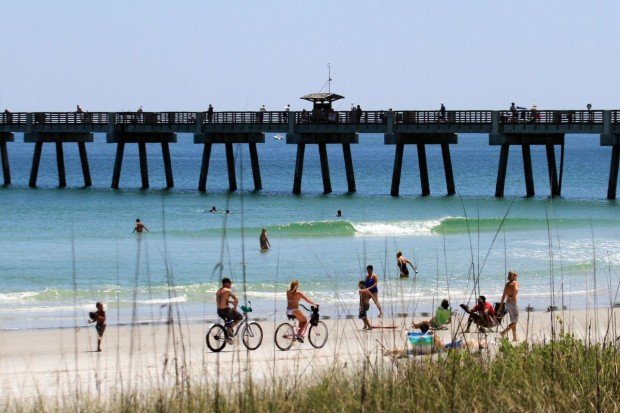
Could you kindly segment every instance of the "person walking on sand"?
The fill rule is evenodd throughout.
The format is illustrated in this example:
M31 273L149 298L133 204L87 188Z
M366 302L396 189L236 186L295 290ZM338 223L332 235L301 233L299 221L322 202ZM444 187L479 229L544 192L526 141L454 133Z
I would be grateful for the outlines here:
M367 275L364 281L366 290L370 292L377 307L379 311L378 317L382 317L383 315L382 309L379 300L378 293L378 277L373 271L373 266L368 264L367 269Z
M510 317L510 323L505 330L499 334L504 338L512 329L513 342L517 341L516 327L519 316L519 312L517 304L517 296L519 289L519 285L517 281L517 273L513 271L509 271L508 276L508 281L505 286L502 297L500 301L500 309L504 306Z
M409 276L409 272L407 266L408 263L412 268L417 275L417 270L416 266L412 264L409 260L405 258L400 250L396 253L397 263L397 265L400 271L400 278L408 278Z
M88 321L89 324L95 322L97 322L95 326L98 336L97 348L97 352L101 352L101 345L102 339L106 326L106 315L103 304L101 302L97 302L96 305L97 311L89 313L90 318Z
M142 223L141 223L140 219L136 219L136 223L134 228L133 233L141 233L145 230L148 232L150 232L146 226Z
M359 313L358 317L363 321L364 325L363 330L373 330L368 320L367 316L367 312L370 308L370 299L375 299L372 295L365 287L365 281L361 279L358 283L359 291L359 296L360 300L359 305Z
M262 229L259 240L261 250L269 250L271 246L267 236L267 232L266 228L262 228Z
M287 316L294 316L299 323L299 328L295 337L296 340L303 343L304 331L308 323L308 318L303 314L299 308L300 301L303 300L310 304L318 307L320 305L315 303L298 290L299 286L299 281L294 279L291 283L286 293L287 295Z

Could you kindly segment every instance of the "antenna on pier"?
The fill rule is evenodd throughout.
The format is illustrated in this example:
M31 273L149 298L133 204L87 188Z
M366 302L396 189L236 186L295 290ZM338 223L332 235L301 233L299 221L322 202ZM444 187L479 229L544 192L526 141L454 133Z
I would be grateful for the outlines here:
M332 93L331 92L330 88L332 79L331 76L331 63L328 63L328 93Z

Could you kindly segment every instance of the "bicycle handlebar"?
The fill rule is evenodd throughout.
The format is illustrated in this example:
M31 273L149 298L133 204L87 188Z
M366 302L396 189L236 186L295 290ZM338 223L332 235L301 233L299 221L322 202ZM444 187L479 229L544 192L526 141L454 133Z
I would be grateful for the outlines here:
M303 304L299 303L299 305L307 311L310 311L308 312L312 311L312 309L307 307ZM319 307L319 305L314 305L317 307Z

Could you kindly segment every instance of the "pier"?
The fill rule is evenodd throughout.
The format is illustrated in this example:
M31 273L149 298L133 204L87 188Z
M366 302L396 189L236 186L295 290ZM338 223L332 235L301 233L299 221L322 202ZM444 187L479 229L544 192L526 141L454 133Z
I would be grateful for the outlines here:
M600 134L600 146L611 146L609 181L607 185L607 199L616 199L620 156L620 110L524 110L502 111L487 110L423 111L409 110L333 111L331 103L343 97L332 93L306 95L301 98L313 102L312 109L302 111L184 112L72 112L0 113L0 147L4 184L11 185L8 143L14 142L14 133L24 133L24 143L35 143L29 186L36 187L41 152L43 143L55 143L59 186L66 186L63 151L63 144L78 144L85 186L92 186L87 154L87 143L93 142L93 133L105 133L108 143L117 145L111 188L119 188L125 144L138 144L142 188L149 188L146 144L155 144L161 147L167 188L174 186L170 145L176 143L179 132L193 134L195 144L204 146L197 189L206 192L212 144L225 144L230 191L236 191L233 144L247 144L250 152L255 191L263 188L259 162L259 144L265 143L265 133L285 133L287 144L297 145L296 165L293 174L293 193L300 194L306 145L316 145L319 151L324 193L332 192L326 144L342 144L347 180L347 192L356 192L350 144L357 144L360 133L384 134L384 144L395 146L392 180L390 194L399 195L405 148L416 148L420 178L420 194L430 195L426 145L440 145L448 195L456 194L456 190L449 145L456 145L460 134L489 134L489 145L500 146L495 196L503 197L510 148L521 148L524 167L525 197L535 196L530 145L544 145L546 149L550 190L551 196L561 196L565 134ZM556 157L556 146L560 152L559 165Z

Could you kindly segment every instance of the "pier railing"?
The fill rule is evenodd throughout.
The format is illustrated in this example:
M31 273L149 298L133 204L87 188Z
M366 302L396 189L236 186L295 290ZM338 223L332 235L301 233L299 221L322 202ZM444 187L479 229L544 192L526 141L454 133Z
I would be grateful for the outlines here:
M206 124L212 123L217 124L288 124L288 115L293 116L293 112L280 111L250 112L204 112L203 119L203 123Z
M445 123L455 125L488 125L493 123L493 111L447 111L443 114L439 111L364 111L359 114L354 111L312 111L290 112L281 111L261 112L257 111L215 112L202 112L202 124L251 125L263 124L276 125L288 125L289 117L293 116L296 124L311 125L331 124L352 125L378 125L387 123L391 113L395 124L408 125L428 125ZM516 111L498 111L500 125L536 124L557 125L603 125L604 110L518 110ZM34 113L16 112L0 112L0 125L28 125L29 119L33 125L101 125L110 123L110 114L106 112L38 112ZM117 112L115 116L115 124L124 125L188 125L195 124L198 114L194 112ZM611 124L620 124L620 110L610 110Z
M435 124L439 123L460 124L492 124L492 111L447 111L443 114L439 111L397 111L395 114L395 124Z
M114 114L116 115L115 123L125 125L131 124L150 125L165 125L194 124L196 120L196 116L195 112L122 112Z
M603 124L603 110L522 110L515 111L500 111L500 124L550 124L554 125L567 124Z
M22 112L13 113L11 112L8 113L3 111L0 115L0 124L7 125L24 125L27 123L27 119L28 113Z
M359 115L354 111L304 111L300 112L295 112L295 119L297 124L376 124L387 123L387 111L362 111Z
M33 124L41 125L82 124L92 125L97 124L105 124L109 123L109 114L106 112L37 112L33 114Z

